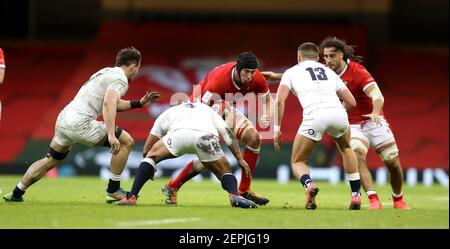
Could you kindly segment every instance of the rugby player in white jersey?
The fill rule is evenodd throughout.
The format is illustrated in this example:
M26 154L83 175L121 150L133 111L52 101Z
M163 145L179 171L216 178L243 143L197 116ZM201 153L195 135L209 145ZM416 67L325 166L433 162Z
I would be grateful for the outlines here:
M141 162L135 179L128 197L116 202L117 205L136 205L138 193L146 182L150 179L153 179L157 163L167 159L178 157L184 154L196 154L204 167L212 171L221 182L222 188L228 192L230 203L233 207L248 208L257 208L256 204L252 201L245 198L239 195L237 185L237 179L232 173L230 165L222 150L219 140L219 134L221 136L235 157L246 176L250 176L250 168L244 159L241 153L235 136L232 129L229 128L219 114L207 105L202 103L192 103L188 102L170 108L164 112L157 118L144 146L144 158Z
M110 177L108 185L106 198L107 202L113 202L126 196L126 192L120 186L120 178L134 142L130 134L115 125L116 112L124 111L140 107L146 107L160 96L154 92L148 92L139 100L121 100L127 91L130 83L139 71L141 59L141 54L137 49L130 47L119 50L116 57L115 66L104 68L95 73L82 86L73 100L59 113L55 127L55 134L51 142L48 154L43 158L33 163L12 192L5 195L3 199L8 202L22 202L24 193L29 187L40 179L51 169L63 161L70 151L73 144L78 143L90 146L109 146L112 154L110 166ZM102 114L104 122L95 120Z
M291 90L297 96L303 109L303 119L293 143L291 162L291 167L294 175L300 182L306 190L306 209L317 209L315 197L320 190L312 181L307 163L311 153L326 131L336 143L343 158L344 169L350 184L352 194L349 209L360 209L361 204L360 191L361 184L356 157L350 146L350 134L348 117L346 110L353 108L356 104L355 99L337 74L319 62L319 49L316 44L308 42L301 44L298 48L298 64L285 71L278 88L275 103L277 111L274 130L274 146L276 150L280 151L281 131L281 125L285 108L285 102Z

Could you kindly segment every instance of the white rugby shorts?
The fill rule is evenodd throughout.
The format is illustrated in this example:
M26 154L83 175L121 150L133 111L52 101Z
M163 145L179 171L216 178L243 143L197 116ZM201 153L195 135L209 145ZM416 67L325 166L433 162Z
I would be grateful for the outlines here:
M372 148L377 149L382 146L396 141L387 121L382 117L381 117L380 121L381 125L377 124L371 120L367 120L364 124L350 124L351 130L351 138L357 138L364 141L368 143Z
M162 137L163 142L172 155L178 157L184 154L196 154L201 162L210 162L215 161L224 156L224 153L221 147L218 137L212 134L207 132L189 129L178 129Z
M59 145L64 146L69 146L75 143L83 144L91 147L96 145L100 143L107 135L107 130L105 124L102 122L95 120L88 121L83 123L79 122L73 122L73 120L67 120L67 119L62 111L58 117L55 127L55 140Z
M303 117L302 123L299 128L297 133L298 133L315 141L320 141L322 138L325 131L331 136L335 138L338 138L345 134L346 130L349 125L348 118L346 111L342 108L324 108L315 110Z

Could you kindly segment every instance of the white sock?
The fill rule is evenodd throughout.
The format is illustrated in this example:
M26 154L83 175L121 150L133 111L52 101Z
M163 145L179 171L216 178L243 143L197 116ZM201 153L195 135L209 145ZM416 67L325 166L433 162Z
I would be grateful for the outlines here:
M20 190L25 191L28 187L23 184L21 183L23 182L19 182L17 185L17 186Z
M396 198L402 197L402 192L401 192L398 194L396 194L392 192L392 196Z
M113 174L115 173L110 172L110 178L108 178L114 181L120 181L121 179L121 175Z
M367 196L373 195L378 193L377 192L373 190L369 191L366 192Z

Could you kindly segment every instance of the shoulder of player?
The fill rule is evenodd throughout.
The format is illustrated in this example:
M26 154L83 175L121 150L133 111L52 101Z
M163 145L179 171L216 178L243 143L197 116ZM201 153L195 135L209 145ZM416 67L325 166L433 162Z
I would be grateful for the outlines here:
M368 71L363 65L356 62L350 60L349 67L352 71L357 72L367 72L368 74Z
M257 69L254 76L254 81L260 83L267 84L267 82L265 78L262 74L260 70L258 69Z
M128 84L128 81L126 76L123 70L119 67L109 67L102 69L107 73L111 81L119 80L127 84Z

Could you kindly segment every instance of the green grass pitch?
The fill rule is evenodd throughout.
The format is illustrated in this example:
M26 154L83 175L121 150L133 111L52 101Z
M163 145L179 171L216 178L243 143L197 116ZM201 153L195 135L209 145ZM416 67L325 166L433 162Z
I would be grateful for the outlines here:
M105 203L105 191L107 182L95 177L73 177L64 178L42 179L27 191L24 203L6 203L0 200L0 228L170 228L186 228L193 229L202 228L249 229L254 228L287 229L352 229L431 228L449 229L449 187L435 186L427 187L420 185L413 187L404 186L405 199L413 210L397 210L392 207L389 186L378 186L377 189L384 205L382 210L367 210L368 202L364 194L362 210L356 211L346 210L350 199L348 184L331 185L324 182L316 182L321 191L317 197L318 210L304 210L305 197L303 189L294 180L282 186L273 180L253 180L253 188L271 199L270 203L266 206L248 210L231 207L226 194L221 188L220 183L207 180L200 182L187 182L178 194L179 206L165 206L161 188L168 179L159 179L147 182L141 192L141 196L136 207L113 206ZM2 196L10 191L19 180L20 176L0 176L0 191ZM123 188L130 189L132 180L122 182Z

